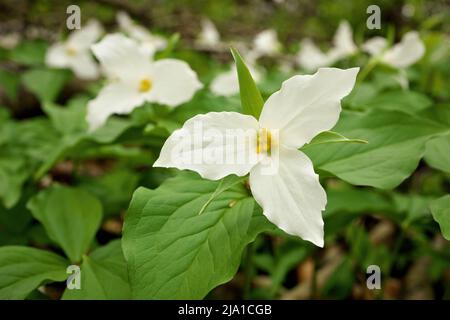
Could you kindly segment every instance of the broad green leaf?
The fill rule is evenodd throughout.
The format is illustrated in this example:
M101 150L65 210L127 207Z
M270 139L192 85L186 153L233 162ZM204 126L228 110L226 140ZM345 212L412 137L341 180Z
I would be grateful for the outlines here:
M87 130L86 113L86 108L87 98L81 97L77 99L73 99L68 103L66 107L59 106L51 102L45 102L43 105L43 110L50 118L54 127L62 134L68 134L80 132L84 132Z
M243 110L243 113L251 115L258 119L263 107L264 103L260 92L256 85L248 68L239 53L236 49L232 48L231 52L235 61L239 82L241 102Z
M308 145L326 144L329 143L359 143L366 144L369 142L368 141L360 139L350 139L336 132L330 131L326 131L321 133L315 137L313 139Z
M101 177L93 177L83 180L79 186L84 189L95 195L98 199L102 201L105 215L114 214L118 215L122 210L126 209L131 199L132 195L138 184L139 177L138 174L131 170L123 168L125 169L119 169L109 172Z
M29 90L36 95L41 102L52 101L56 99L66 83L70 79L71 75L67 70L53 69L48 69L40 68L28 71L22 75L22 80L25 87Z
M29 247L15 246L5 246L0 248L0 299L22 299L26 298L28 294L46 281L63 281L67 278L66 269L68 262L60 256L50 252Z
M445 239L450 240L450 195L447 195L431 202L430 207L431 212L434 219L440 225L441 231Z
M31 66L40 65L44 64L45 56L48 44L46 42L41 40L35 40L33 41L23 41L11 51L10 56L11 60L20 64Z
M80 270L80 289L65 290L62 298L66 300L94 300L131 299L131 294L128 279L127 266L122 251L120 240L114 240L106 245L95 250L89 256L84 255Z
M253 241L258 233L274 228L263 215L249 194L241 178L230 176L220 181L203 180L198 175L185 171L174 178L166 180L157 190L140 188L135 192L125 219L124 234L122 241L125 256L127 260L133 297L140 299L201 299L213 288L230 280L237 271L243 250L248 243Z
M428 165L434 168L445 172L450 173L450 135L446 135L434 138L427 142L425 152L424 158Z
M87 252L96 233L100 225L102 214L102 207L100 202L94 197L84 190L57 185L55 185L41 192L38 195L31 199L27 206L31 211L34 217L43 224L50 238L61 246L61 247L72 262L80 262L83 254Z
M423 154L426 142L432 137L447 130L445 126L426 120L417 118L405 113L378 110L364 113L348 112L342 112L340 120L334 130L346 136L367 140L369 144L356 144L352 143L303 146L302 150L311 158L316 168L332 174L354 185L365 185L385 189L389 189L398 185L414 171Z
M400 90L396 91L391 91L378 94L359 106L360 108L369 110L374 109L380 109L394 111L401 111L407 113L413 114L421 111L428 108L432 105L432 101L426 96L420 93L412 91L404 90Z
M11 208L16 204L20 197L23 185L28 177L29 177L30 173L23 158L19 156L0 156L0 200L6 208Z

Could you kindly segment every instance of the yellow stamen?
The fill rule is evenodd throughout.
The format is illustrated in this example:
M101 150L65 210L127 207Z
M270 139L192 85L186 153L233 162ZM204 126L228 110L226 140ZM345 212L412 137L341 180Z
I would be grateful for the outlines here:
M150 79L146 78L145 78L141 80L139 84L139 91L142 92L146 92L150 91L153 85L152 81Z
M265 128L263 128L259 130L257 138L257 153L259 154L264 152L270 154L271 150L272 142L272 136L270 131Z
M67 47L66 51L69 56L73 56L77 54L77 51L72 47Z

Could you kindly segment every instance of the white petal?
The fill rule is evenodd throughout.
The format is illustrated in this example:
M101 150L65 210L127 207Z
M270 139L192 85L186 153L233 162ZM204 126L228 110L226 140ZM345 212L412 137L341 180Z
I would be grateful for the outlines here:
M134 24L133 20L130 17L125 11L121 11L117 13L116 18L117 21L119 25L119 29L120 28L125 31L129 30Z
M386 48L388 43L387 44L387 39L386 39L382 37L378 36L370 39L365 42L362 46L363 50L368 53L372 56L377 56L383 52Z
M278 173L272 174L265 174L262 162L254 167L250 173L250 185L252 193L255 199L263 209L264 214L270 221L289 234L298 236L305 240L309 241L320 247L323 247L324 241L323 221L321 211L324 210L327 202L326 194L319 182L319 177L314 171L313 166L309 158L301 152L295 149L288 149L281 146L279 157Z
M69 66L70 57L67 53L67 48L65 44L58 42L49 47L46 53L45 61L47 66L61 68L65 68Z
M88 50L92 44L94 44L100 37L104 33L103 28L101 24L96 20L91 20L79 30L73 31L69 36L67 40L67 45L78 51Z
M329 66L331 62L328 56L324 53L309 39L304 39L301 44L300 52L297 55L297 62L299 66L309 71L315 71L319 68Z
M197 75L186 62L175 59L164 59L156 61L152 64L153 82L153 86L147 101L156 102L172 106L176 106L180 104L191 100L194 95L202 86L201 82L198 79Z
M383 59L384 62L394 67L399 68L406 68L413 64L422 58L425 52L425 47L419 36L418 32L412 31L405 34L402 39L401 42L395 45L384 54Z
M356 78L359 68L353 68L344 70L335 68L321 68L313 75L309 75L295 76L283 82L281 89L270 96L263 108L259 121L261 126L270 129L278 129L280 133L280 139L281 143L287 146L297 148L308 142L319 133L330 129L337 123L341 109L340 100L350 93L354 86Z
M85 53L80 53L74 56L70 59L69 63L76 76L81 79L91 80L98 78L99 74L99 69L96 62L89 52L83 52Z
M205 178L215 180L220 179L228 175L233 174L240 176L246 175L256 163L256 138L258 127L258 121L253 117L234 112L211 112L204 115L198 115L186 121L182 128L174 132L166 141L157 160L154 164L155 167L172 167L180 169L187 169L195 171Z
M239 85L235 67L230 70L225 72L218 75L212 82L210 86L211 91L215 94L221 96L230 96L235 95L239 93Z
M110 79L120 79L124 81L137 81L148 73L151 68L150 62L147 56L142 53L137 42L121 34L111 34L106 36L98 43L92 46L92 50L100 62L104 70Z
M230 96L235 95L239 93L239 82L236 67L233 65L231 69L220 74L213 79L210 86L211 91L215 94L221 96ZM254 68L249 64L247 66L255 82L258 82L261 78L261 74L258 70Z
M214 48L216 46L220 44L220 35L216 27L212 21L208 19L203 19L202 22L202 27L201 31L197 40L197 43L202 46Z
M254 42L254 50L258 52L262 55L266 55L270 56L276 54L280 51L281 45L278 40L276 31L272 29L268 29L263 31L256 35Z
M353 32L351 26L348 21L342 21L339 26L333 39L333 43L334 47L332 51L336 55L337 55L336 59L344 58L344 57L352 54L357 51L357 47L353 40Z
M87 108L87 122L89 123L89 127L91 131L101 127L112 114L128 114L135 108L141 105L144 101L144 96L137 91L136 88L120 82L116 82L108 85L103 88L95 99L89 101Z

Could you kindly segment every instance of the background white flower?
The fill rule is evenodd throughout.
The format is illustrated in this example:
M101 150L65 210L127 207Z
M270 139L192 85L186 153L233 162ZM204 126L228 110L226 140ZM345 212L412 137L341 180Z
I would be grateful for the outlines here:
M134 39L139 42L140 46L140 50L149 57L153 57L156 52L164 49L167 45L167 41L164 37L157 35L153 34L148 30L144 27L134 22L126 12L121 11L117 14L116 18L119 25L120 29L130 37Z
M108 117L113 114L127 114L146 101L175 106L190 100L198 89L202 87L195 73L186 62L175 59L164 59L152 62L140 49L137 42L121 34L108 35L100 42L92 46L93 51L110 79L110 83L103 88L95 99L91 100L88 104L87 120L91 130L95 129L104 124Z
M338 61L354 54L358 51L358 48L354 42L353 37L353 32L348 21L341 21L333 39L333 46L326 53L322 51L308 38L304 39L301 43L300 49L297 55L296 59L299 66L309 71L314 71L321 67L331 66Z
M99 75L99 68L90 51L90 47L99 39L103 32L103 28L99 22L95 20L91 20L79 30L72 31L66 40L66 41L53 44L47 51L45 61L48 66L60 68L70 68L78 78L90 80L91 79L96 79Z
M411 31L404 34L400 42L396 44L391 48L387 48L388 44L387 40L381 37L377 37L370 39L363 44L363 50L374 56L379 56L382 62L395 68L402 69L407 68L421 59L425 52L425 46L417 31Z
M220 35L216 27L212 21L208 19L204 18L201 24L201 31L198 36L196 40L196 44L201 47L206 49L215 50L219 47L221 48L222 44L220 39Z
M215 95L224 96L230 96L235 95L239 93L239 84L237 72L236 67L233 65L230 70L224 72L220 74L214 78L210 85L210 89ZM247 65L251 74L253 78L256 82L260 81L262 77L260 72L255 68L250 65Z
M279 53L281 49L281 44L278 39L276 31L272 29L267 29L257 34L254 39L253 42L252 54L255 55L255 58L258 58L262 56L273 56Z
M233 112L214 112L196 116L187 121L182 128L174 132L165 143L158 159L154 164L155 167L172 167L197 171L204 178L216 180L231 174L242 176L250 173L250 188L255 199L261 206L266 217L284 231L302 238L322 247L324 242L322 212L326 205L326 194L319 182L319 177L314 171L313 164L307 156L297 149L310 142L312 138L321 132L331 129L338 120L341 109L340 100L352 91L359 68L343 70L334 68L321 68L313 75L294 76L283 83L281 89L269 97L264 105L259 121L251 116ZM221 164L193 161L180 161L180 159L202 159L203 154L216 153L225 154L227 158L236 159L239 154L248 153L259 156L260 162L252 161ZM242 129L252 133L245 139L198 140L195 131L199 125L206 131L212 131L226 136L230 130ZM265 171L267 163L271 164L278 161L278 170L269 174ZM249 157L249 160L259 157Z

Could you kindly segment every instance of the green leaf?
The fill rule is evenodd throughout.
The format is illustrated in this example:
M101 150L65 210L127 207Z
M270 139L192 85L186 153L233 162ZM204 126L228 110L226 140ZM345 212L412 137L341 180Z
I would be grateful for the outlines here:
M85 97L81 97L77 99L73 99L68 103L66 107L59 106L49 101L43 104L43 110L50 118L54 127L62 134L68 134L87 131L86 112L86 104L88 99Z
M450 195L447 195L431 202L430 207L431 212L434 219L440 226L442 234L444 238L450 241Z
M258 233L273 228L249 194L241 178L230 176L220 181L203 180L197 175L187 171L175 177L167 180L156 190L140 188L135 192L125 219L124 232L122 244L128 265L133 297L140 299L201 299L213 288L230 280L237 271L243 250L247 244L253 241Z
M421 111L428 108L432 105L432 101L426 96L420 93L412 91L404 90L398 91L391 91L383 93L378 94L360 106L361 107L368 110L373 109L380 109L394 111L401 111L406 113L413 114Z
M43 224L50 238L61 246L61 247L72 262L79 262L83 254L87 252L96 233L100 225L102 214L102 207L100 202L84 190L62 186L55 185L37 194L38 195L31 199L27 206L35 218Z
M375 110L370 112L360 113L343 111L340 120L334 130L339 132L346 136L351 136L366 140L369 144L358 144L352 143L303 146L302 150L311 158L316 168L332 174L354 185L365 185L385 189L389 189L398 185L414 171L423 154L426 142L432 137L449 129L439 124L403 113L390 111Z
M25 87L30 91L36 95L41 102L54 101L57 97L64 86L70 78L71 74L67 70L53 69L48 69L40 68L28 71L22 75L22 80Z
M26 41L22 42L11 51L10 56L11 60L20 64L29 66L40 65L44 64L45 56L48 44L46 42L41 40L35 40L33 41Z
M68 263L64 258L48 251L28 247L16 246L5 246L0 248L0 299L25 299L29 293L46 281L63 281L67 278L66 269Z
M131 170L123 168L123 169L114 170L100 177L91 177L81 182L80 186L101 200L103 204L105 215L114 214L118 215L122 210L126 209L131 199L132 195L138 184L139 177L138 174Z
M239 82L241 102L243 110L243 113L251 115L258 119L263 107L264 103L263 99L260 92L255 83L249 70L238 51L231 47L231 52L235 61Z
M0 199L6 208L10 208L14 206L20 198L22 190L23 185L30 174L23 157L17 156L0 156Z
M326 131L321 133L315 137L313 139L308 145L326 144L329 143L357 143L366 144L369 142L368 141L360 139L351 139L347 138L339 133L331 131Z
M437 137L427 142L425 152L424 158L428 165L434 168L445 172L450 173L450 135L443 136Z
M83 261L80 270L80 289L66 289L63 295L62 299L69 300L107 300L130 299L131 295L127 271L127 266L122 252L120 240L114 240L104 246L94 250L90 256L83 256Z

